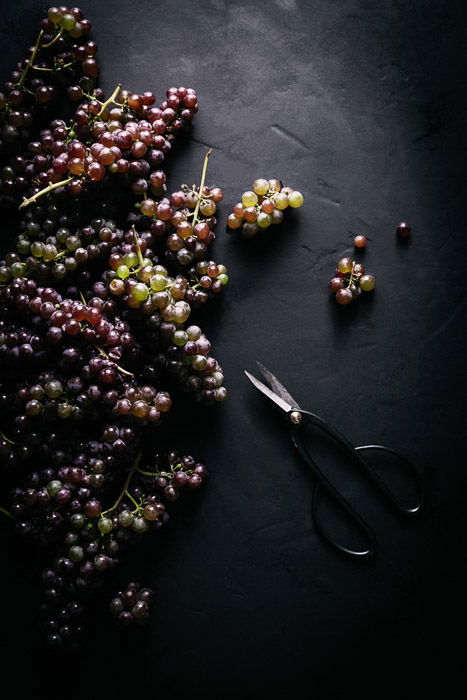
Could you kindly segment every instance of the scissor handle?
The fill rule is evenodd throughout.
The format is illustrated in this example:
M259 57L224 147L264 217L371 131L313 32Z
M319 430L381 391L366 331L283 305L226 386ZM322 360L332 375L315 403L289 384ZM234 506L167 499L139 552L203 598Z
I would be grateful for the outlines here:
M313 471L318 480L314 493L312 505L313 516L320 534L333 546L339 550L349 555L360 558L368 557L376 552L376 538L370 527L351 505L329 481L309 452L303 439L300 427L303 425L303 417L298 422L291 425L291 433L293 442L303 458ZM371 445L355 447L341 434L332 426L320 417L308 411L301 410L294 415L306 416L307 420L321 429L334 440L347 455L351 461L366 473L374 481L394 507L404 514L413 515L420 510L423 499L423 490L421 480L417 470L408 460L398 453L391 449L380 445ZM361 452L371 452L372 450L388 453L399 462L404 469L415 477L418 487L419 500L416 505L408 507L401 503L392 490L384 481L370 464L360 457ZM319 498L322 486L338 502L360 531L364 533L369 546L359 550L355 550L338 543L327 533L320 517L319 508Z
M397 497L394 492L390 487L379 475L369 462L364 461L368 472L392 504L402 513L406 515L414 515L418 513L422 506L424 498L423 486L419 472L411 462L401 454L390 448L380 445L373 444L369 445L354 447L355 451L369 453L372 451L377 451L387 453L398 462L403 469L413 477L417 485L417 503L412 506L405 506Z
M371 528L353 507L331 483L308 451L302 437L301 427L303 423L303 417L306 416L308 421L319 427L333 439L347 455L350 460L360 468L367 471L367 466L352 444L332 426L323 419L307 410L294 411L302 416L299 423L291 423L291 436L295 446L318 480L313 497L312 506L313 515L318 531L333 547L348 555L359 558L365 558L373 555L376 550L376 538ZM364 549L358 550L352 549L337 542L328 534L321 520L319 512L319 496L321 487L325 488L328 493L336 500L354 523L359 531L362 532L368 544Z

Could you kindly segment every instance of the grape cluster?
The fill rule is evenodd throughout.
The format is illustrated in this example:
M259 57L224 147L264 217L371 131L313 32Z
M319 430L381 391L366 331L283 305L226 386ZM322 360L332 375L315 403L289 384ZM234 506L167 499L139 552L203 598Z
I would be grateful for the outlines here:
M242 229L244 236L249 237L255 236L262 229L267 229L273 224L281 224L284 216L283 212L289 207L296 208L302 206L304 200L301 193L283 185L279 179L268 179L258 178L253 183L252 190L244 192L240 201L233 206L233 212L228 216L227 225L230 229Z
M98 46L87 38L92 25L79 8L60 7L50 9L41 26L35 45L28 50L23 60L18 63L6 82L0 95L0 153L16 154L34 134L51 113L52 107L56 107L60 97L65 96L72 103L85 93L90 93L95 90L99 67L95 57ZM14 159L11 165L4 168L2 178L8 181L18 173Z
M359 297L362 291L367 292L371 291L375 288L376 280L373 274L367 273L363 264L355 261L348 257L343 257L338 262L334 277L330 280L329 287L331 291L335 294L336 302L341 305L347 305L353 300Z
M10 492L10 511L18 532L43 550L44 601L41 610L48 643L57 648L76 646L83 635L88 599L103 586L124 555L145 534L158 530L169 518L167 506L183 493L200 487L207 474L206 467L191 456L159 449L160 432L181 389L207 406L226 399L222 367L211 354L211 344L194 318L198 309L216 298L228 282L227 268L213 260L209 248L215 238L216 209L224 194L219 187L205 185L209 152L198 185L183 185L170 194L162 165L181 129L190 123L199 106L193 89L171 87L159 107L151 91L138 95L118 87L107 100L94 82L98 74L94 44L86 38L89 26L79 9L50 8L35 45L17 78L27 95L22 106L30 105L36 72L52 80L58 71L75 110L69 119L57 113L57 103L50 99L48 116L32 108L29 133L22 130L14 148L1 151L0 201L16 202L18 209L11 223L17 233L14 247L0 261L0 364L5 371L0 391L0 465ZM120 595L119 621L145 618L150 594L133 587ZM16 98L12 87L5 101ZM4 116L12 113L9 101Z
M118 592L117 596L111 600L110 607L111 614L116 617L119 624L123 627L131 626L135 623L145 623L149 614L149 606L153 599L155 593L149 588L141 588L140 584L131 581L124 590Z

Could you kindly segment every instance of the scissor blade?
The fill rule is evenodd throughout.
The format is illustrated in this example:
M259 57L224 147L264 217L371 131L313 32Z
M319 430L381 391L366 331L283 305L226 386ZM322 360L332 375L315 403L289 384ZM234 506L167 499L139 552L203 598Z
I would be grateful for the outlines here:
M255 387L268 398L278 407L285 412L288 413L293 410L294 406L290 405L284 400L265 385L244 369L245 374Z
M293 406L294 408L299 409L298 403L293 399L285 388L273 374L261 363L258 360L256 363L260 371L274 392L284 400Z

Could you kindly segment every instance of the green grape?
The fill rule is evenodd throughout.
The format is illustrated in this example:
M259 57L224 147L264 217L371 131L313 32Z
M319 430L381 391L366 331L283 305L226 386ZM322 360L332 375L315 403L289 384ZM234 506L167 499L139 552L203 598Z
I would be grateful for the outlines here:
M287 195L281 192L277 194L276 194L273 200L275 205L278 210L285 210L289 205L289 199Z
M56 7L50 7L48 11L47 16L50 21L54 24L56 24L60 22L62 16L62 12Z
M127 254L126 254L123 259L125 265L129 267L136 267L138 264L138 257L136 253L135 252L131 252Z
M243 193L242 198L242 203L244 207L251 207L255 206L258 202L258 198L255 192L251 191L247 191Z
M266 195L266 192L267 194L269 188L269 184L268 180L261 178L259 178L254 181L253 186L253 191L258 195Z
M6 282L11 278L11 274L9 269L6 267L0 267L0 282Z
M257 217L256 224L261 228L266 228L270 226L272 222L271 217L270 215L265 213L266 212L260 212Z
M33 256L38 258L42 257L43 253L43 249L44 247L43 243L42 243L38 241L34 241L31 245L31 252Z
M154 274L150 279L150 283L152 291L158 292L164 290L167 284L167 277L161 274Z
M46 244L43 248L43 257L46 262L54 260L56 257L58 252L56 247L54 245L50 244Z
M229 280L228 276L224 273L222 273L217 276L217 279L221 281L224 286L228 284Z
M46 395L50 398L58 398L63 392L63 387L62 383L58 380L51 380L46 383L44 387Z
M84 552L82 547L76 545L71 547L70 548L68 552L68 556L70 560L76 563L81 561L84 557Z
M131 290L131 295L134 300L141 302L147 299L149 295L149 291L147 286L143 283L136 283Z
M168 273L166 268L163 266L158 264L154 266L153 270L154 274L158 274L167 277Z
M121 264L117 269L117 274L121 279L125 279L129 276L130 272L129 267L125 264Z
M365 274L360 278L359 283L360 288L364 291L371 291L375 288L376 280L374 276L370 274Z
M76 21L73 15L68 13L65 13L61 18L60 22L63 28L67 31L73 30L75 27Z
M27 255L30 251L31 246L30 242L26 239L19 239L17 243L17 252L21 255Z
M174 312L173 319L178 323L184 323L188 318L190 314L191 310L190 306L187 302L183 301L178 301L174 306Z
M201 337L202 333L201 328L197 327L199 326L191 325L193 326L188 327L186 331L189 339L191 341L195 341L199 339Z
M98 527L101 533L106 534L110 533L112 531L113 527L113 523L111 519L109 518L102 517L98 522Z
M289 204L292 208L296 208L301 207L304 201L303 195L298 191L292 191L288 196Z
M50 496L55 497L55 496L62 487L63 485L61 481L57 480L53 480L49 482L47 486L47 490Z
M172 341L176 346L184 346L188 340L188 336L186 332L182 330L179 330L174 333Z
M206 369L207 363L206 357L203 355L194 355L192 361L192 367L197 371L202 371Z
M12 276L16 278L19 277L23 277L26 275L27 271L27 265L23 263L17 262L16 262L11 265L11 272Z

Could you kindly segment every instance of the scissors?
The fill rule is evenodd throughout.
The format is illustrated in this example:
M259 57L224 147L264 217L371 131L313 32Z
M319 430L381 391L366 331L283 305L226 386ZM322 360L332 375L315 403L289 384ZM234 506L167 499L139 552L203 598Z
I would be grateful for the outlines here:
M376 538L371 528L341 493L333 485L311 454L312 441L306 436L305 426L318 428L339 447L352 464L368 476L397 510L406 515L413 515L419 512L423 499L423 489L420 477L415 467L404 457L390 448L376 444L355 447L328 422L314 413L301 409L277 378L261 363L257 362L260 371L269 387L245 370L245 374L255 387L278 408L289 425L293 444L318 480L312 500L312 514L319 533L336 549L352 557L363 558L372 556L376 550ZM337 542L327 530L320 515L320 499L323 489L343 510L363 536L364 545L359 549L346 546ZM415 504L408 506L400 501L388 484L384 482L376 471L362 455L369 456L376 453L384 454L406 472L410 473L416 485L417 499Z

